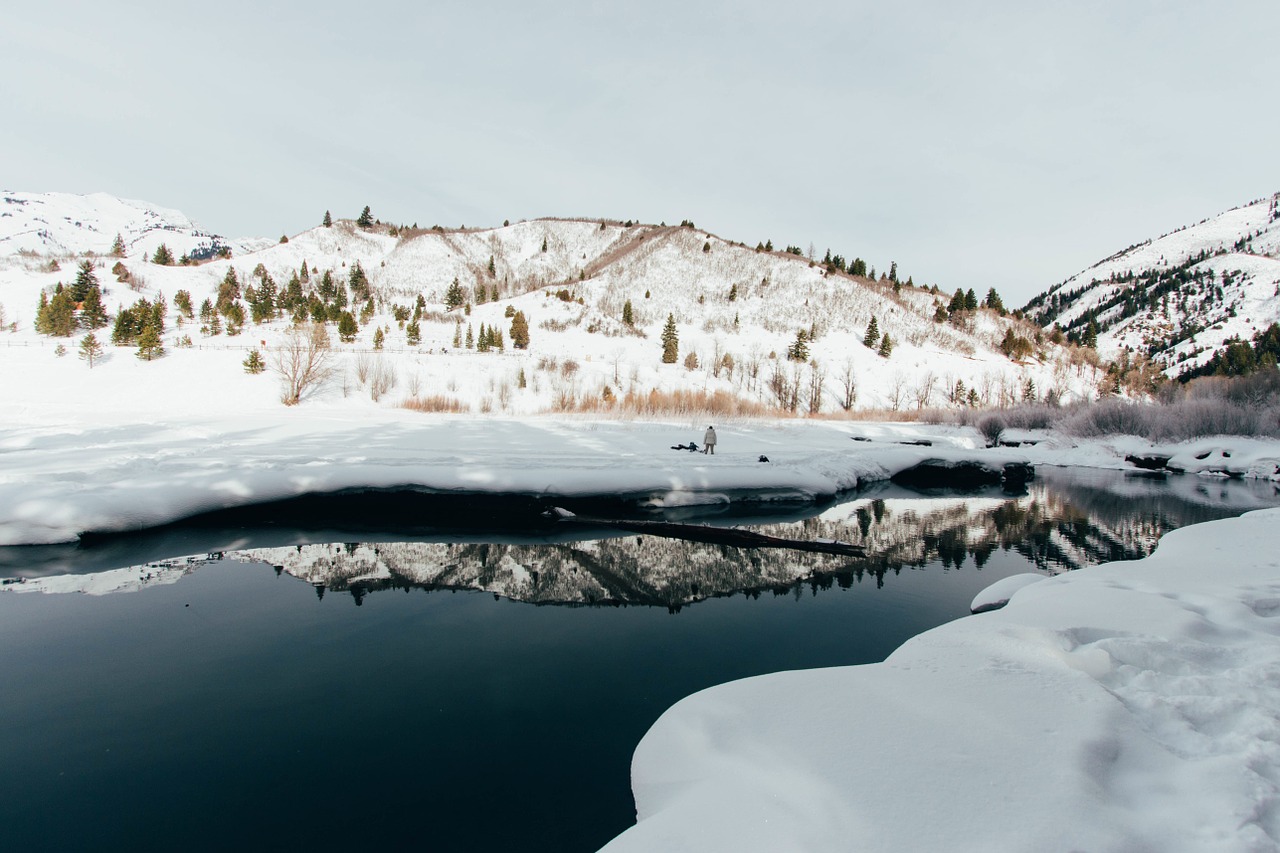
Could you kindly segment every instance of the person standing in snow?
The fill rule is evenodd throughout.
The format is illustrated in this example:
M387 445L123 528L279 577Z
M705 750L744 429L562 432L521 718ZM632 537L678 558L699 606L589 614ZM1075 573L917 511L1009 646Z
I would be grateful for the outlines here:
M704 454L707 453L714 455L717 437L713 426L708 426L704 438Z

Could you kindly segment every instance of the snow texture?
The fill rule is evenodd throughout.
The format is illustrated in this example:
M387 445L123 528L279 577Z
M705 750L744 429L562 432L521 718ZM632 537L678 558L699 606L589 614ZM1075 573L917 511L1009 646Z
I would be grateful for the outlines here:
M1280 509L1175 530L1147 560L1102 565L1044 580L1023 589L1001 610L957 620L911 639L881 664L772 674L714 687L684 699L661 717L637 747L631 768L639 822L604 848L609 853L629 851L1062 850L1259 851L1280 847Z

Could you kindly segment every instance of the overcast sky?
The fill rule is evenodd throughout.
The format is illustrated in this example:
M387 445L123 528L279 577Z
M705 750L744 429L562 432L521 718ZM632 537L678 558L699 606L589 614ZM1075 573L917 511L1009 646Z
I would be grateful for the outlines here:
M1280 190L1280 2L842 2L838 3L606 2L62 2L10 4L0 25L0 189L109 193L180 209L207 229L230 236L278 236L315 226L325 211L352 218L367 204L383 221L473 226L541 216L615 217L674 223L687 218L727 239L826 248L945 288L995 286L1014 305L1122 247Z

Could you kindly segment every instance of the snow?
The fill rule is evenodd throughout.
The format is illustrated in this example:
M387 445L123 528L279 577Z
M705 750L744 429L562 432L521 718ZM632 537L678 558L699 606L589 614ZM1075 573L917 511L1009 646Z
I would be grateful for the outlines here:
M1280 846L1280 577L1280 510L1267 510L1174 531L1147 560L1093 567L1044 580L1020 590L1004 609L955 621L911 639L881 664L774 674L721 685L686 698L663 715L639 744L631 768L639 822L606 847L605 851L954 850L1141 849L1169 851L1273 850Z
M1006 605L1015 593L1029 585L1044 580L1045 575L1034 573L1020 573L1002 579L985 588L976 595L970 605L971 612L977 613L998 609Z

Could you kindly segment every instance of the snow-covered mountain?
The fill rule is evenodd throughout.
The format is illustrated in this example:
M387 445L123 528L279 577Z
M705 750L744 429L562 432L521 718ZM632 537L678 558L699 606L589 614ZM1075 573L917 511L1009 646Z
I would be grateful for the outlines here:
M213 258L224 247L236 252L253 251L273 241L259 239L230 240L202 229L180 212L141 201L126 200L104 193L81 195L65 193L37 193L2 191L0 195L0 256L22 253L54 257L70 257L90 254L107 255L119 236L130 254L151 254L164 242L177 258L184 254L197 259Z
M215 372L193 386L225 385L231 398L276 403L270 376L229 376L250 347L262 349L266 362L298 309L275 307L260 325L248 320L239 336L219 334L198 318L179 319L173 299L184 290L198 309L234 270L245 316L251 293L293 291L312 302L297 316L312 316L317 299L350 311L360 327L350 342L333 341L341 369L329 396L370 396L370 360L380 361L392 385L375 396L380 406L429 398L431 408L516 413L591 410L629 396L634 408L653 395L697 394L703 401L719 395L725 415L757 409L828 413L850 408L912 409L975 402L997 404L1052 392L1062 399L1091 397L1099 379L1096 364L1042 338L1036 326L981 307L946 316L947 293L854 275L796 254L742 245L695 227L577 219L537 219L484 229L425 229L337 220L286 239L233 246L229 256L189 265L152 263L155 247L164 242L176 257L204 235L179 214L104 196L10 195L5 223L26 221L22 254L0 255L0 305L13 335L34 345L57 345L33 329L39 297L70 283L88 250L111 314L143 299L167 299L164 361L193 363L173 373L188 379L224 353ZM661 337L669 316L678 333L678 360L664 364ZM510 329L516 311L528 318L529 348L514 349ZM129 351L101 366L108 375L139 368ZM103 405L135 405L129 391L148 381L130 376L122 396L104 398ZM504 349L480 353L480 334L502 332ZM369 283L370 304L349 287L357 266ZM409 322L421 298L420 340L412 341ZM106 257L118 232L125 238L124 257ZM455 280L464 305L450 309L446 302ZM788 359L802 332L808 358ZM863 344L874 318L879 337L871 348ZM1009 336L1022 338L1023 347L1007 356ZM34 244L48 247L55 257L31 254ZM328 275L332 293L313 299ZM191 405L202 405L206 396L193 389ZM228 370L226 353L240 351Z
M1280 196L1279 192L1163 236L1134 245L1077 274L1030 301L1025 312L1043 326L1056 325L1074 336L1086 335L1090 322L1096 323L1098 351L1103 358L1112 358L1125 348L1148 355L1171 376L1204 363L1230 339L1246 340L1280 319Z

